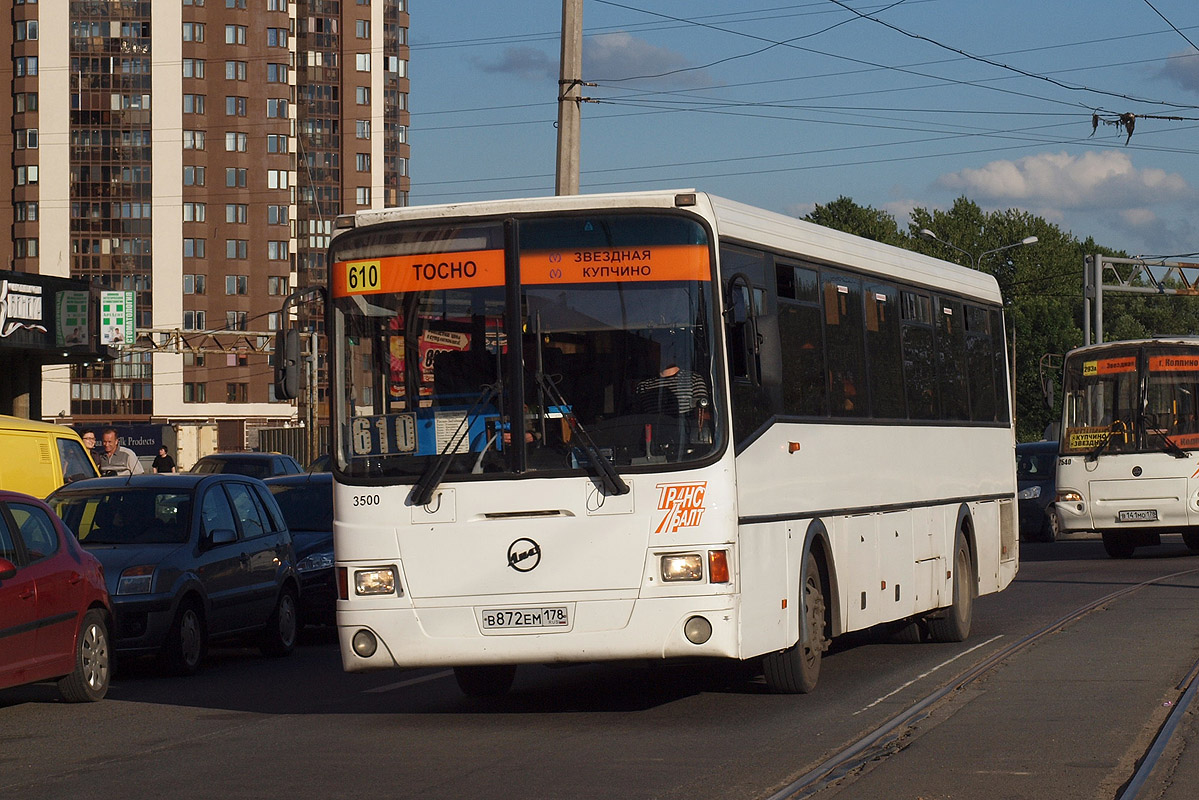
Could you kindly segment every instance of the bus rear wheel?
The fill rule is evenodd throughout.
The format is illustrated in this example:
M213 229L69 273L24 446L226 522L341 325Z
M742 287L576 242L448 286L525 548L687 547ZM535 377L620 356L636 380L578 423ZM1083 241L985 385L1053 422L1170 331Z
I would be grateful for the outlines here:
M783 650L766 655L763 660L763 671L768 688L774 693L809 693L815 688L819 675L823 653L830 643L826 636L826 606L823 590L823 573L818 559L809 551L805 563L801 602L801 620L799 640L793 645Z
M489 665L487 666L468 666L454 667L454 675L461 691L470 698L492 698L501 696L507 693L513 684L516 670L516 665Z

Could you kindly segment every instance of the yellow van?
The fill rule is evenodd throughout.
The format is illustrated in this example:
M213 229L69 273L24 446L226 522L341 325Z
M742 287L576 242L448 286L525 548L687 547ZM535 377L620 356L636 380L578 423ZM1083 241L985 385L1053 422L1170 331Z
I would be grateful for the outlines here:
M98 476L98 470L79 436L73 429L59 425L9 416L0 415L0 489L22 492L43 499L65 483Z

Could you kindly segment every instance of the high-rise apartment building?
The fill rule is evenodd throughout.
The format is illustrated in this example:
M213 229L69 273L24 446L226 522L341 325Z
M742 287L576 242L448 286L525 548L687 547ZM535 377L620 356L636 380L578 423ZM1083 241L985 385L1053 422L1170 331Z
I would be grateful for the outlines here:
M117 359L46 368L41 387L41 415L85 424L107 422L219 427L222 446L237 447L249 428L295 417L295 408L274 398L266 334L278 328L280 303L290 291L327 280L325 249L337 214L406 203L408 184L407 0L13 0L10 30L1 33L11 53L11 91L0 96L12 120L11 170L0 170L0 224L12 232L0 244L11 270L85 280L100 289L134 293L137 341L116 343ZM94 303L90 335L108 338L96 325L102 312Z

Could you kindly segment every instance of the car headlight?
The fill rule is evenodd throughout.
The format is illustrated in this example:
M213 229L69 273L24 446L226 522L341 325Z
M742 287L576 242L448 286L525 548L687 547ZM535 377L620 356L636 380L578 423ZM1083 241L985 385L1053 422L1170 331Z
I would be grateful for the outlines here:
M116 594L121 595L143 594L151 592L154 567L153 565L138 565L124 570L119 577Z
M391 567L360 570L354 571L355 591L357 595L387 595L397 593L396 571Z
M1034 485L1026 488L1020 491L1016 497L1020 500L1030 500L1039 498L1041 493L1041 487L1038 485Z
M680 581L697 581L703 579L703 557L699 554L694 553L690 554L678 554L662 555L661 560L661 572L662 580L667 582Z
M334 563L334 555L332 551L311 554L301 559L297 563L297 568L300 573L324 569L329 569L333 567Z

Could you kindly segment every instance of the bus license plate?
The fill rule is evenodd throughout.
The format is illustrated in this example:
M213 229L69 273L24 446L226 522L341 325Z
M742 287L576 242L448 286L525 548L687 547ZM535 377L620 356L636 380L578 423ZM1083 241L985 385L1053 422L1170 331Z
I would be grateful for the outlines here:
M502 630L528 628L569 628L569 618L566 606L551 606L549 607L536 607L497 609L483 609L480 613L482 628L486 630Z
M1143 522L1158 521L1158 513L1156 509L1149 509L1145 510L1119 510L1117 518L1119 522Z

